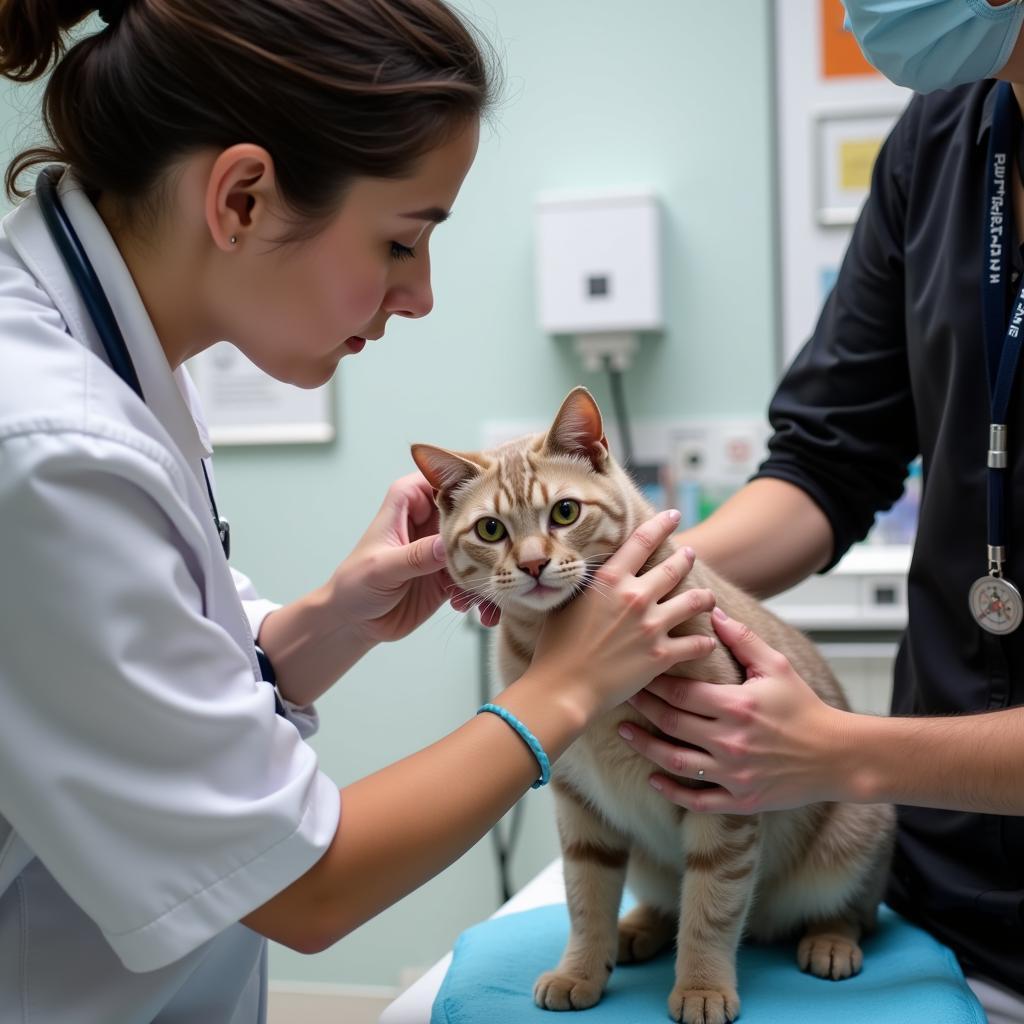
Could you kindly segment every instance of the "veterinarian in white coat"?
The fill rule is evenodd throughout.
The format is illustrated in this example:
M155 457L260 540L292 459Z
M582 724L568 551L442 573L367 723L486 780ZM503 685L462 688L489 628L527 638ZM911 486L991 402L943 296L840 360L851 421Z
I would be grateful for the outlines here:
M6 220L0 247L0 348L7 371L0 375L0 506L3 510L3 667L5 708L0 725L0 777L4 779L0 828L0 891L26 913L20 954L10 930L0 933L0 992L29 991L34 1019L63 1020L65 988L32 983L55 962L91 981L81 1020L125 1020L141 994L163 999L207 961L223 999L253 1020L259 988L252 968L261 938L241 925L222 925L312 866L333 836L339 819L339 795L302 739L316 728L315 712L286 703L287 720L274 714L273 689L261 683L252 640L273 604L258 599L248 580L228 567L209 509L200 463L211 454L186 369L171 372L131 277L90 201L66 179L62 198L120 323L147 399L144 406L106 364L87 310L47 232L36 202L26 202ZM131 970L152 972L133 980L132 992L108 981ZM61 929L40 928L46 947L35 947L36 920L61 919ZM232 992L223 987L222 972L235 979ZM196 949L213 938L215 951Z
M317 725L311 702L377 643L406 636L451 596L430 488L417 474L396 482L362 540L324 586L283 609L259 599L248 580L229 568L215 518L208 440L183 361L223 337L277 378L314 387L384 331L390 316L421 317L431 310L428 234L447 214L473 159L490 84L481 52L454 13L435 0L210 3L137 1L104 5L102 31L77 43L57 64L44 98L60 185L25 199L0 229L0 1024L183 1021L254 1022L264 1019L266 936L306 952L321 950L447 866L491 827L598 713L630 695L674 662L706 653L708 640L667 636L675 624L712 605L711 595L659 604L674 582L671 572L634 575L679 519L665 513L641 529L605 567L607 587L553 620L533 668L497 698L505 716L481 714L426 750L353 784L341 796L303 740ZM22 78L41 75L69 28L94 9L24 0L0 8L0 72ZM112 318L142 392L111 367L97 331ZM92 292L57 245L73 234L97 278ZM254 644L257 635L276 674L276 689L264 680ZM110 319L85 306L99 291L110 304ZM674 558L675 579L690 569L692 551ZM55 233L43 218L63 209L67 222ZM262 103L252 106L248 82L256 78Z

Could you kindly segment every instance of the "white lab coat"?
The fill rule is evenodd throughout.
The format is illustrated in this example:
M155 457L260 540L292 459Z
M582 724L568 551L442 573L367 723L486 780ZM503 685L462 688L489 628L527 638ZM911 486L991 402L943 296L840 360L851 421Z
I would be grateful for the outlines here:
M255 1024L265 1013L265 940L236 922L309 869L327 849L337 827L340 796L302 737L316 727L313 709L288 708L289 719L275 715L272 688L259 680L252 637L272 605L260 601L246 578L229 570L214 526L200 464L210 451L185 369L172 373L125 263L88 198L66 174L59 190L125 335L147 401L145 405L108 367L93 325L31 198L4 219L0 236L0 1024L131 1024L209 1021Z

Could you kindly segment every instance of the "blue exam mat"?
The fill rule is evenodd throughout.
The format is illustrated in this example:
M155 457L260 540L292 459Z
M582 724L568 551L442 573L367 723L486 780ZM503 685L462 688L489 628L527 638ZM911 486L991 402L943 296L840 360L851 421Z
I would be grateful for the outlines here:
M882 907L877 931L863 941L864 965L860 975L836 982L801 973L796 962L796 942L741 946L738 965L741 1024L884 1024L985 1024L984 1012L966 983L952 951L886 907ZM554 967L560 959L570 928L565 904L558 904L491 919L465 931L455 943L453 960L433 1006L431 1024L570 1024L578 1015L584 1024L649 1024L670 1020L666 1001L674 983L674 954L668 953L646 963L616 966L602 1000L592 1009L559 1013L536 1008L531 995L536 976Z

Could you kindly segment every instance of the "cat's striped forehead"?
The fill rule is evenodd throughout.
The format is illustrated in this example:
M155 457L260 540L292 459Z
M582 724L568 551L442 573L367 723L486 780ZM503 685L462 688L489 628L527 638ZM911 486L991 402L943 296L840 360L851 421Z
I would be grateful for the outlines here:
M490 485L491 497L496 514L508 514L519 509L546 507L551 502L555 491L561 484L571 483L598 486L596 476L585 459L562 455L551 455L543 452L543 434L511 442L486 453L489 464L484 480Z
M491 482L494 489L493 499L496 512L503 515L517 508L532 506L549 501L548 489L538 471L538 456L530 445L511 443L492 453L494 459L491 476Z

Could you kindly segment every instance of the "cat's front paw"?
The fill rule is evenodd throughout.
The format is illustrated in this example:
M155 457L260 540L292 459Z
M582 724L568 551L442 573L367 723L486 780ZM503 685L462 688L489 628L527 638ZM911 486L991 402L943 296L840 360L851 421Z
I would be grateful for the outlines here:
M797 954L798 963L802 971L811 973L821 978L839 980L853 976L861 970L863 958L862 952L858 944L846 936L825 934L806 935L799 944Z
M543 1009L560 1011L587 1009L597 1004L602 996L609 972L605 972L600 979L587 978L555 970L546 972L537 979L533 994L536 1005Z
M677 985L669 996L668 1005L670 1017L682 1024L729 1024L738 1018L740 1010L740 1000L735 990L727 988L721 990L705 989L686 989Z

